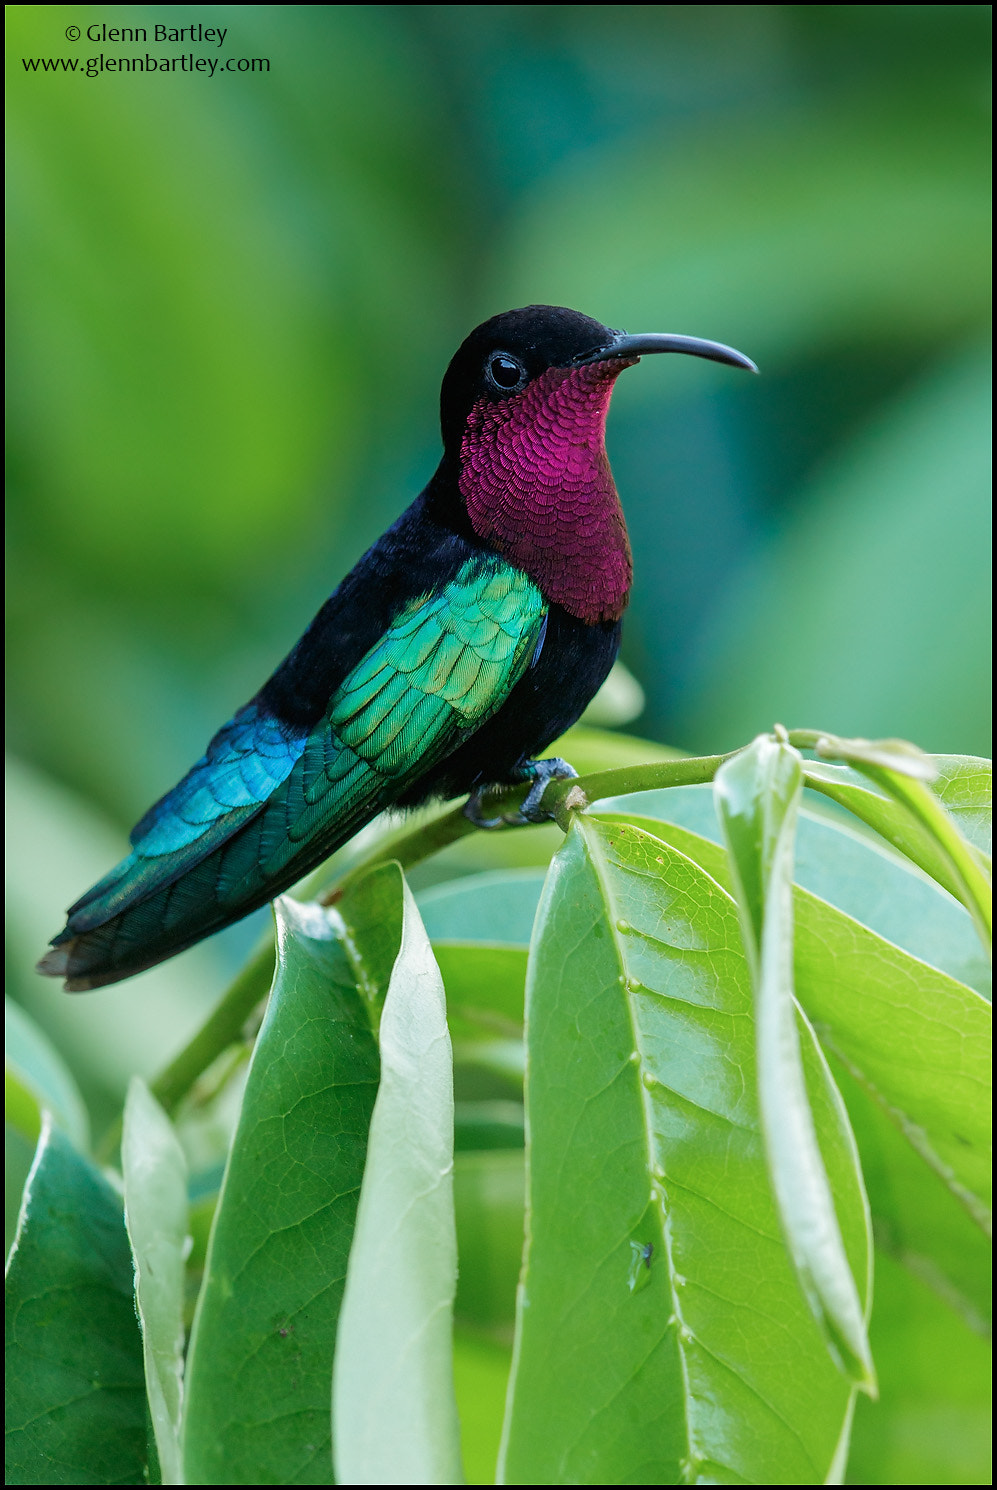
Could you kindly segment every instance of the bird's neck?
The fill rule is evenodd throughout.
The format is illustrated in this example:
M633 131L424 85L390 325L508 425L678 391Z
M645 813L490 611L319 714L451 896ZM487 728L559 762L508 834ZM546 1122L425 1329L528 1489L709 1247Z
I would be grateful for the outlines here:
M528 387L520 397L497 404L482 400L471 408L461 444L458 483L470 523L476 535L527 573L547 597L587 624L619 620L628 602L632 575L631 553L626 527L604 445L605 422L615 374L626 365L552 369Z

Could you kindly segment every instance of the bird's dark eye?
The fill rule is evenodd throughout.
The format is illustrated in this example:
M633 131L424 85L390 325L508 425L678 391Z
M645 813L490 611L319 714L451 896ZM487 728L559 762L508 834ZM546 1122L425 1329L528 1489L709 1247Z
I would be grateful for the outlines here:
M527 376L525 368L518 358L503 352L495 352L487 359L486 370L488 380L499 390L506 392L516 390L525 384Z

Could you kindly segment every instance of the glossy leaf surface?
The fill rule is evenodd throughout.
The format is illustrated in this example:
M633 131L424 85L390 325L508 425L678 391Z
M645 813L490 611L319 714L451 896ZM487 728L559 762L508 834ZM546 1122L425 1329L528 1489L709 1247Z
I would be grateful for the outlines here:
M872 1097L981 1223L987 1226L991 1201L990 1130L992 1015L990 1003L971 989L891 944L819 897L796 887L796 995L829 1048L839 1054ZM681 829L662 826L661 834L694 859L723 884L729 873L721 849Z
M899 948L818 897L799 887L794 892L796 932L795 976L797 997L846 1083L844 1093L859 1144L880 1241L949 1297L954 1307L979 1319L989 1316L989 1247L978 1229L989 1227L991 1118L990 1082L992 1019L990 1004L974 991ZM724 849L678 825L644 820L643 825L699 864L721 885L729 884L729 872Z
M377 1051L365 1003L336 927L341 924L317 907L300 905L286 898L278 902L278 966L266 1016L258 1038L216 1216L188 1358L184 1439L185 1473L189 1482L236 1484L331 1484L329 1397L336 1330L378 1076Z
M990 966L968 911L949 894L888 845L806 792L798 823L795 872L797 883L908 952L988 995L992 980ZM631 795L599 802L593 810L601 814L622 811L638 817L673 823L718 844L723 841L713 802L712 788L696 786Z
M803 1288L838 1365L855 1382L873 1391L874 1376L860 1294L867 1280L852 1278L808 1100L802 1064L794 990L793 874L796 824L803 776L799 753L784 742L762 735L719 770L713 787L718 813L727 843L729 864L754 991L759 1105L773 1186L786 1239Z
M134 1310L132 1263L119 1199L97 1170L76 1152L61 1130L46 1120L25 1191L17 1237L6 1278L7 1482L15 1484L141 1485L147 1473L146 1409L142 1361L142 1342Z
M540 909L528 980L528 1250L521 1287L513 1384L505 1432L503 1476L506 1483L675 1483L686 1481L820 1483L828 1473L846 1425L851 1392L827 1355L789 1262L771 1197L755 1099L752 1000L735 907L725 892L696 865L639 827L581 817L552 864ZM866 1277L868 1245L864 1202L848 1137L822 1063L804 1026L807 1086L854 1273Z

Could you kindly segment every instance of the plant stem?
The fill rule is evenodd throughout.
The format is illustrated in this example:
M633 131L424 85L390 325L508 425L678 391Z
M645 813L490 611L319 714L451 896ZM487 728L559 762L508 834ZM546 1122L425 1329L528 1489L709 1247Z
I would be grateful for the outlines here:
M171 1116L198 1079L223 1052L238 1041L249 1017L266 996L272 982L275 963L275 945L272 938L262 942L227 990L219 1003L189 1042L150 1085L150 1091ZM111 1162L120 1142L122 1133L122 1116L118 1116L94 1150L96 1156L103 1164Z
M794 748L802 750L812 750L824 732L805 729L788 730L788 741Z
M576 810L599 799L676 786L702 784L712 780L718 768L729 757L723 754L705 757L685 757L651 764L612 769L571 780L552 782L544 796L544 805L553 805L555 810L558 803L575 797ZM585 797L584 804L575 793Z
M204 1025L151 1085L151 1091L167 1112L172 1113L196 1080L227 1047L239 1039L247 1020L257 1006L266 996L273 978L275 963L275 949L272 937L267 937L235 979Z

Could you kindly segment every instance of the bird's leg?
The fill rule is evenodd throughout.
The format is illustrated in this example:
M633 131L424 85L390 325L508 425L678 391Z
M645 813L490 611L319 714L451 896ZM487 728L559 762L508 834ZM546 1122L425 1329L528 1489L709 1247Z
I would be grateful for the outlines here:
M541 802L549 781L577 778L578 772L567 762L559 756L542 760L526 762L522 768L525 779L531 780L532 784L520 808L515 820L521 823L540 823L553 820L553 812L542 810Z
M576 778L578 774L570 764L561 758L556 757L542 760L527 761L510 773L510 780L505 784L512 785L527 781L532 783L528 792L520 807L514 812L486 818L482 814L483 798L491 788L479 787L472 793L464 807L464 814L475 826L485 829L541 823L552 820L553 814L542 809L540 805L547 786L551 780Z

